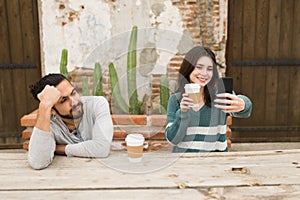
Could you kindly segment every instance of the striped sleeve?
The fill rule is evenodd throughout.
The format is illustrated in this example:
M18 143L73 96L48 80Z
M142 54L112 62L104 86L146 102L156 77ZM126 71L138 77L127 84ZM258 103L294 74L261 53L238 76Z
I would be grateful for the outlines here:
M252 103L250 99L246 96L242 95L236 95L240 98L244 100L245 104L245 109L243 111L235 113L231 113L232 116L234 117L241 118L245 118L250 117L252 110Z
M189 117L188 118L189 113L187 112L181 112L180 108L177 102L177 97L175 94L170 97L168 105L167 114L167 125L165 130L165 134L166 138L172 145L176 145L180 142L182 141L186 134L186 131L188 127Z

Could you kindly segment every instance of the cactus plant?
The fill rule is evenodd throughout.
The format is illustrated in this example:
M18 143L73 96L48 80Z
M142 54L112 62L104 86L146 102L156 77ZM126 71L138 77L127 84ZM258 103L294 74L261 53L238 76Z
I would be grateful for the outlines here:
M66 49L62 49L60 64L60 73L65 76L68 81L71 81L71 78L69 74L67 69L68 57L68 50Z
M129 102L129 110L131 114L140 114L140 107L138 102L138 98L136 82L136 56L137 36L137 26L133 26L132 28L128 50L127 57L127 78Z
M162 112L161 110L162 114L166 114L166 112L168 105L169 95L170 97L169 89L169 85L168 80L166 75L162 75L160 79L160 101Z
M89 91L88 80L86 76L82 76L82 95L85 96L89 96Z
M128 113L129 109L128 106L125 101L121 95L120 90L118 79L118 76L115 68L112 62L111 64L110 62L109 67L109 73L111 89L113 98L116 104L124 113Z
M96 96L101 96L103 95L102 86L102 72L101 67L99 62L96 62L95 64L93 78L93 95Z

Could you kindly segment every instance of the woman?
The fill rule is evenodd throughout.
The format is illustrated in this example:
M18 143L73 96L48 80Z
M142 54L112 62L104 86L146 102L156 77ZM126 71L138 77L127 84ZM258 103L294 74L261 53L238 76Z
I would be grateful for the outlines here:
M178 81L179 87L176 93L171 96L169 100L167 112L167 124L165 132L166 138L173 146L173 152L198 152L221 151L228 151L226 137L226 119L229 114L235 117L249 117L252 109L252 104L249 98L245 96L226 93L217 94L217 89L219 77L216 64L215 54L208 48L196 46L187 53L180 67ZM195 83L200 85L200 91L197 103L195 107L193 100L185 93L184 86L188 83Z

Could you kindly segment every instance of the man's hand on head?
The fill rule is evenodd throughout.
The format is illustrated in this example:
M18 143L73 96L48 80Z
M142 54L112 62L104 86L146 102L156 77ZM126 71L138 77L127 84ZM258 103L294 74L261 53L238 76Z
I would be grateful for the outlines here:
M41 103L45 105L46 106L53 107L58 101L61 96L61 92L56 88L53 86L46 85L45 87L37 96Z

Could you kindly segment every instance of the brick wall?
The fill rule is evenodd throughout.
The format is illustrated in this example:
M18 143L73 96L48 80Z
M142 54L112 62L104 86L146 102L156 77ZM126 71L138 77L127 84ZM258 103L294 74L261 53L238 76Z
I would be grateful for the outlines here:
M223 7L226 5L226 0L214 0L210 1L204 0L174 0L173 5L177 7L180 11L182 18L183 24L183 28L189 31L192 37L194 45L198 45L210 47L216 54L217 61L219 65L219 71L221 76L224 76L225 72L225 50L226 46L227 22L226 18L224 18L224 13L228 9ZM184 57L184 54L176 54L169 62L167 69L167 74L169 81L171 91L175 90L177 81L178 73L181 63ZM151 82L152 100L152 106L154 110L159 106L159 85L160 75L154 75Z

